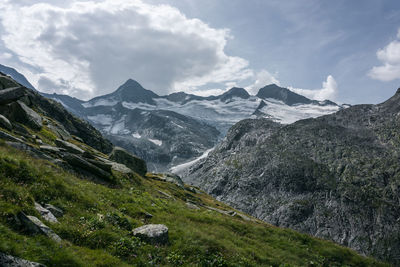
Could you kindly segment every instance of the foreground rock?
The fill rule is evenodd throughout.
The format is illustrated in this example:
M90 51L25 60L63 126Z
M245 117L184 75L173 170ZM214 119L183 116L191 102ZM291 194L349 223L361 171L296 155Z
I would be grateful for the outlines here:
M144 176L147 172L147 168L146 163L145 161L131 154L125 150L119 147L115 147L111 153L109 158L114 161L125 165L140 175Z
M33 262L19 258L0 252L0 266L3 267L44 267L46 266L39 263Z
M54 216L58 218L63 216L64 214L64 212L60 209L50 204L45 204L44 208L50 211Z
M2 115L0 115L0 127L2 127L6 129L11 131L12 129L12 125L8 119L6 117Z
M83 171L87 174L92 174L100 178L104 179L109 180L111 176L111 174L98 167L87 161L83 158L77 155L71 154L65 154L63 157L64 160L78 171Z
M58 223L58 222L57 218L53 215L51 211L43 207L38 203L35 202L35 209L41 214L42 218L49 222L54 223Z
M27 125L33 129L37 130L41 129L43 125L41 116L36 112L30 108L24 103L21 101L17 101L13 103L12 102L11 108L15 118L15 120L23 124Z
M65 149L69 152L75 154L83 154L84 152L84 150L83 150L74 144L73 144L69 142L58 139L56 139L55 142L57 146Z
M139 227L133 230L133 235L138 237L142 239L144 241L148 243L153 244L163 245L167 244L169 240L168 231L168 227L162 224L150 224Z
M42 223L37 217L25 215L25 214L21 212L21 213L18 214L18 217L24 226L27 231L32 234L43 234L47 236L56 242L59 243L61 242L61 238L51 229L47 226Z

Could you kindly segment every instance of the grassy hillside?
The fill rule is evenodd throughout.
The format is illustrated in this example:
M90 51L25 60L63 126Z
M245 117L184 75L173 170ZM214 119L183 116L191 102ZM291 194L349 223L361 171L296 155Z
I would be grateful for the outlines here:
M232 209L195 189L181 188L174 184L154 179L158 175L149 175L145 178L134 175L124 175L114 172L115 181L111 184L101 184L82 179L58 167L47 161L34 159L1 143L0 148L0 251L50 266L152 266L285 266L387 266L369 258L365 258L346 248L286 229L281 229L259 221L248 221L238 216L230 216L205 208L209 206L224 210ZM34 201L41 203L50 203L63 209L65 215L59 219L59 225L46 222L63 240L60 245L43 236L38 235L34 236L24 233L18 225L17 213L21 211L40 218L40 214L34 209ZM155 246L147 244L132 236L132 229L147 223L161 223L168 226L170 243L165 246ZM190 209L186 204L188 200L202 208Z

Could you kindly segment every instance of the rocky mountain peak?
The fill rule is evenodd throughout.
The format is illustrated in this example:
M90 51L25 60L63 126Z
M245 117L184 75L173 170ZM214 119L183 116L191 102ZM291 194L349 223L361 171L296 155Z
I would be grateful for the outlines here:
M259 97L264 99L269 98L270 98L282 101L286 104L288 105L303 104L309 104L313 101L303 96L293 92L286 88L281 87L275 84L270 84L260 89L257 95Z
M234 87L232 88L220 96L220 100L223 101L225 101L234 97L238 97L244 99L248 99L250 96L248 92L244 89L242 88Z

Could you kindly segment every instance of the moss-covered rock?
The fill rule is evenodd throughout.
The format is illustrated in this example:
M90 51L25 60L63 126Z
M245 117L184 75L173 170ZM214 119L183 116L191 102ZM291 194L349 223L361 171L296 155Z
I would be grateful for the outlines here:
M112 160L118 163L124 164L125 165L137 173L143 176L146 174L147 170L147 166L145 161L131 154L122 148L118 147L115 147L111 153L109 157Z

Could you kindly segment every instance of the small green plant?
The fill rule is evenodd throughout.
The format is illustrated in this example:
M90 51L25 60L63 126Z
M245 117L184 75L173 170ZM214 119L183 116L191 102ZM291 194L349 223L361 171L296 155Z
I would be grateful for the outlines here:
M168 263L172 264L174 266L181 266L184 262L184 256L179 253L180 252L173 251L168 254L167 259Z
M114 255L125 258L133 257L137 257L138 252L139 248L143 245L143 243L139 238L135 237L123 237L116 242L112 245L113 253Z

